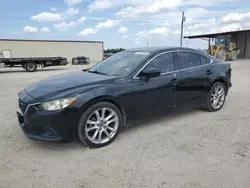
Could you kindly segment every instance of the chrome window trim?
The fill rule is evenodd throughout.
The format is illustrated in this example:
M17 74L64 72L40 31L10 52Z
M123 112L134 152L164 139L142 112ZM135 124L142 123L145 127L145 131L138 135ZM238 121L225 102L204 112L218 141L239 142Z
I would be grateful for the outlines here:
M160 76L173 73L180 72L184 70L187 70L199 67L201 67L210 65L215 61L209 57L205 54L203 54L198 51L193 51L185 49L181 49L179 50L175 50L164 52L161 53L157 55L152 58L137 72L133 78L133 79L137 79L140 77L137 77L140 72L151 62L157 57L163 54L170 53L174 53L175 51L178 55L178 52L182 52L182 51L186 52L195 53L202 56L207 57L209 60L210 58L210 63L202 65L194 66L196 67L191 67L183 69L179 69L177 70L164 73L160 73L162 74Z
M173 53L177 51L166 51L168 52L163 52L157 55L152 58L138 71L137 72L133 78L133 79L137 79L140 77L137 77L140 72L151 62L156 58L161 55L169 53ZM173 71L164 73L161 73L161 75L166 75L164 74L172 73L177 71L179 70L177 70Z
M20 114L24 116L27 112L30 107L33 106L41 104L41 102L37 103L35 103L27 105L27 107L24 113L23 114L21 110L20 110ZM20 107L18 108L20 109Z

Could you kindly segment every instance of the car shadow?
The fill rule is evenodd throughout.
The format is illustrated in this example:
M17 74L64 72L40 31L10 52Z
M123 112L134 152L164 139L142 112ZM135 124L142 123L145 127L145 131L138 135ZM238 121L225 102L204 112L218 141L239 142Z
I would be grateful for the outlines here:
M179 112L172 113L167 115L159 115L152 117L143 119L143 120L136 122L134 122L124 127L120 133L120 136L115 140L114 141L115 143L118 139L122 139L122 135L127 134L136 130L136 129L145 127L149 126L153 124L168 123L166 122L172 121L178 118L182 119L188 116L192 116L197 113L201 113L203 111L199 109L193 109L191 110L187 110ZM83 144L78 140L73 141L69 142L50 142L36 141L30 140L35 146L35 148L38 148L44 150L56 152L54 151L63 152L66 150L70 150L87 149L88 147Z
M87 147L79 141L77 140L68 142L60 141L52 142L40 141L34 140L30 140L31 143L32 141L32 146L33 144L35 148L37 148L48 151L55 151L62 152L69 149L72 150L82 149L86 149Z
M143 119L137 122L134 122L126 126L125 127L122 131L124 133L130 132L136 130L136 129L152 125L153 124L159 124L164 122L165 123L172 121L178 118L179 119L186 119L184 118L195 114L200 113L204 110L200 109L187 109L189 110L184 110L179 112L175 112L165 115L155 115L155 116Z

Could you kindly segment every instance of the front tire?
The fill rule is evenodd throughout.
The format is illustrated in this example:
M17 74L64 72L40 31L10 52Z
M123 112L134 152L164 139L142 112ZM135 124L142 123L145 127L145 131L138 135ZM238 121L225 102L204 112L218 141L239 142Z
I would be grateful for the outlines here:
M220 110L224 105L226 98L227 93L227 89L224 83L220 82L215 82L209 92L206 99L205 104L205 110L209 111L210 112L215 112Z
M99 148L107 145L113 142L119 133L122 125L122 116L120 111L116 106L111 103L107 102L101 102L95 104L91 106L85 111L80 120L78 126L77 131L77 135L81 142L88 146L88 147L95 148Z

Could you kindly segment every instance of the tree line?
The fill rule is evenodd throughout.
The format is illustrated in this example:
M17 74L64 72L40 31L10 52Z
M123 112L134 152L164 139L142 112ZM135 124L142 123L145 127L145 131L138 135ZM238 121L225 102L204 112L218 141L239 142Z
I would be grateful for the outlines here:
M104 50L104 53L117 53L126 49L121 48L117 48L115 49L110 49Z

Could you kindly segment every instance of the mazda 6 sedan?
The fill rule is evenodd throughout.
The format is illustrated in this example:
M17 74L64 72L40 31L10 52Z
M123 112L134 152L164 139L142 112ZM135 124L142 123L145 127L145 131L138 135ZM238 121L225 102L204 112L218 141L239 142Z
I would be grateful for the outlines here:
M102 61L89 69L58 75L35 83L23 89L18 95L20 112L17 112L19 123L25 135L32 139L48 141L73 140L78 138L83 143L90 147L101 147L110 144L117 136L122 128L130 123L144 119L146 117L151 117L162 114L166 114L185 109L202 108L208 111L213 112L219 111L223 106L228 92L231 86L231 70L230 63L219 60L214 57L196 50L188 48L173 48L161 47L151 48L132 49L123 51L112 56Z

